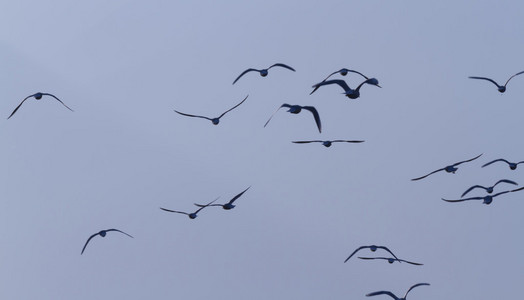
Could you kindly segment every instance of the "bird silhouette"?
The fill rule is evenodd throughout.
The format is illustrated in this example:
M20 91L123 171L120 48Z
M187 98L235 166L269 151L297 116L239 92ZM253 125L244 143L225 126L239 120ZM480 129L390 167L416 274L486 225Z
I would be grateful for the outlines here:
M199 212L203 209L209 206L221 197L217 197L216 199L212 201L207 204L202 206L194 212L193 213L189 213L180 211L178 211L167 209L160 207L162 210L170 212L183 214L187 215L190 219L195 219L197 216L198 212Z
M346 76L349 72L358 74L362 76L365 80L368 80L369 78L363 74L359 72L354 70L351 70L344 68L332 73L325 78L322 82L328 81L327 80L333 75L339 73L343 76ZM314 89L310 94L314 93L319 87L319 86L315 87L314 88ZM379 88L380 87L378 84L378 80L374 79L376 80L376 84Z
M501 161L507 163L508 165L511 170L515 170L516 169L518 164L524 163L524 161L521 161L517 163L510 162L506 160L501 158L502 159L497 159L487 163L482 166L483 167L485 167L496 162Z
M396 261L400 262L404 262L415 265L424 265L420 263L411 262L406 260L400 259L391 258L383 257L358 257L359 259L368 260L380 259L381 260L386 260L391 264L395 262Z
M245 74L252 71L256 71L260 73L260 76L265 77L268 75L268 70L276 66L281 67L288 69L292 71L296 71L293 68L287 65L280 63L276 63L266 69L262 69L260 70L252 68L250 68L244 71L234 80L233 84L234 84Z
M461 202L471 200L483 200L483 204L484 204L488 205L492 203L493 199L494 198L500 195L506 194L506 193L519 191L523 189L524 189L524 187L522 187L517 189L500 192L496 194L492 195L487 195L483 197L473 197L461 199L451 200L446 199L442 198L441 199L447 202Z
M424 178L430 175L440 171L445 171L449 173L454 173L459 169L455 167L463 163L472 161L480 157L482 154L479 155L471 159L459 162L434 171L428 174L417 178L411 179L413 181L419 180Z
M379 291L367 294L366 296L374 296L384 294L388 295L396 300L405 300L409 292L414 288L420 286L425 285L429 286L431 284L427 283L418 283L409 288L408 290L402 298L399 298L391 292L389 291Z
M319 115L317 110L312 106L308 106L292 105L284 103L274 112L265 124L264 127L266 127L269 122L279 109L283 107L290 108L286 111L293 114L297 114L301 112L303 108L304 109L309 111L313 114L316 124L318 128L319 132L321 132L321 123Z
M134 237L120 230L116 229L108 229L106 230L102 230L90 236L86 242L81 252L81 254L83 254L88 244L92 238L98 235L102 236L100 237L105 237L107 233L107 232L114 231L119 232L132 238Z
M371 246L362 246L356 249L344 262L345 263L356 253L360 250L363 249L368 248L373 252L374 252L378 249L382 249L388 251L394 258L398 260L398 256L397 258L387 247L383 246L369 245Z
M310 141L292 141L292 143L302 144L307 143L320 143L324 146L326 147L330 147L332 144L333 143L341 142L352 143L361 143L365 141L361 140L336 140L326 141L316 140L312 140Z
M214 125L218 125L220 120L225 114L234 109L240 105L247 99L249 95L248 95L239 103L230 109L221 114L219 117L214 118L204 117L206 116L193 115L185 113L180 112L175 110L174 111L179 114L190 117L203 118L211 121Z
M495 186L499 184L500 183L507 183L515 185L519 185L515 182L510 180L504 179L502 179L498 181L493 185L489 187L485 187L480 185L475 185L466 190L461 196L461 198L463 197L472 190L476 188L481 188L485 190L486 190L487 193L491 194L493 191Z
M47 93L43 93L39 92L32 95L28 96L21 101L21 102L14 110L7 119L11 118L17 111L26 100L32 97L33 97L37 100L43 99L41 98L44 96L49 96L55 99L61 103L64 106L71 111L74 111L70 108L63 102L55 96L53 94Z
M470 76L469 78L472 79L477 79L486 80L491 82L497 86L498 90L500 93L504 93L506 91L506 87L509 82L512 78L516 76L524 73L524 71L522 71L510 77L503 86L499 85L498 83L493 80L489 78L483 77Z
M236 206L233 203L245 193L250 187L248 187L243 191L235 196L228 202L224 204L210 204L206 206L221 206L223 209L228 210L232 209ZM205 207L206 205L199 204L195 203L196 206L201 207Z
M318 83L314 85L313 86L314 90L310 93L310 95L314 92L320 87L326 85L334 84L338 84L343 90L344 88L344 93L348 98L352 99L356 99L360 97L360 89L364 84L368 84L373 85L380 87L378 84L378 80L375 78L370 78L361 83L355 90L351 89L345 81L340 79L329 80Z

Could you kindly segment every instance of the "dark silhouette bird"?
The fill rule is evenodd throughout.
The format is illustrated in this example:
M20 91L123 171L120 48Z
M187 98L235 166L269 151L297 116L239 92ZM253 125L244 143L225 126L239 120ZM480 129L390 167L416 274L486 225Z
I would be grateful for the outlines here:
M193 115L184 113L174 110L177 113L186 116L190 117L203 118L211 121L214 125L218 125L220 120L225 114L234 109L243 103L248 97L247 95L242 101L230 109L221 114L219 117L214 118L204 117L206 116Z
M420 286L425 285L429 286L431 284L427 283L418 283L409 288L408 290L402 298L399 298L391 292L389 291L379 291L367 294L366 296L374 296L384 294L388 295L396 300L405 300L409 292L414 288Z
M471 200L483 200L483 204L484 204L488 205L492 203L493 199L494 198L500 195L505 194L511 192L515 192L524 189L524 187L522 187L517 189L500 192L496 194L492 195L487 195L483 197L473 197L461 199L451 200L446 199L442 198L441 199L447 202L461 202Z
M500 93L504 93L506 91L506 87L509 82L512 78L516 76L524 73L524 71L522 71L510 77L503 86L499 85L498 83L493 80L489 78L483 77L470 76L469 78L472 79L477 79L486 80L491 82L497 86L498 90Z
M310 93L310 95L314 92L320 87L326 85L334 84L338 84L343 90L344 88L344 93L348 98L352 99L356 99L360 97L360 89L364 84L368 84L373 85L380 87L378 84L378 80L375 78L370 78L361 83L355 90L351 89L345 81L340 79L329 80L318 83L314 85L313 86L314 90Z
M365 141L361 140L338 140L326 141L316 140L312 140L310 141L293 141L291 142L300 144L309 143L322 143L322 145L326 147L330 147L332 144L333 143L341 142L352 143L361 143Z
M368 260L380 259L381 260L386 260L391 264L395 262L396 261L400 262L404 262L415 265L424 265L420 263L411 262L406 260L400 259L391 258L383 257L358 257L359 259Z
M485 187L480 185L475 185L466 190L461 196L461 198L463 197L472 190L476 188L481 188L485 190L486 190L487 193L491 194L493 191L495 186L499 184L500 183L507 183L515 185L519 185L515 182L510 180L504 179L500 179L502 180L497 181L494 185L489 187Z
M124 232L117 229L108 229L106 230L101 230L101 231L90 236L86 242L81 252L82 255L88 244L92 238L98 235L102 236L100 237L105 237L107 233L107 232L114 231L119 232L128 236L132 238L134 237Z
M502 159L497 159L487 163L482 166L483 167L485 167L496 162L501 161L507 163L509 167L511 170L515 170L516 169L518 164L524 163L524 161L521 161L516 163L510 162L506 160L501 158Z
M479 155L471 159L459 162L434 171L428 174L421 177L415 178L410 180L414 181L422 179L430 175L440 171L445 171L449 173L454 173L459 169L455 167L463 163L472 161L480 157L482 154Z
M309 106L291 105L284 103L278 108L268 120L265 124L264 127L266 127L269 122L279 109L283 107L290 108L286 111L293 114L297 114L301 112L303 108L304 109L309 111L313 114L316 124L318 128L319 132L321 132L321 123L319 115L317 110L313 106Z
M369 245L371 246L362 246L356 249L344 262L345 263L356 253L360 250L363 249L368 248L373 252L374 252L378 249L382 249L388 251L394 258L398 260L398 256L397 258L387 247L383 246Z
M345 68L343 68L338 71L332 73L325 78L322 82L324 82L328 79L333 75L339 73L343 76L346 76L349 72L358 74L362 76L365 80L368 80L369 78L363 74L359 72L354 70L350 70ZM315 87L313 91L309 94L311 94L316 91L319 87ZM379 88L378 81L377 79L376 84Z
M33 97L37 100L43 99L41 98L44 96L49 96L55 99L61 103L64 106L71 111L74 111L70 108L63 102L55 96L51 94L38 92L32 95L28 96L22 100L22 102L18 105L7 119L8 119L13 116L16 112L26 100L32 97Z
M234 197L228 202L224 204L212 204L206 206L220 206L224 209L227 210L233 209L235 206L233 203L245 193L250 187L249 187L245 189L245 190L238 194ZM196 206L201 207L203 207L207 205L204 205L195 203Z
M203 209L209 206L217 200L220 198L218 196L216 199L212 201L207 204L202 206L194 212L193 213L189 213L180 211L171 210L160 207L162 210L170 212L183 214L187 215L190 219L195 219L197 216L198 212L199 212Z
M280 63L276 63L266 69L261 69L261 70L250 68L244 71L234 80L233 84L234 84L245 74L252 71L256 71L260 73L260 76L265 77L268 75L268 70L275 66L282 67L288 69L292 71L296 71L293 68L287 65Z

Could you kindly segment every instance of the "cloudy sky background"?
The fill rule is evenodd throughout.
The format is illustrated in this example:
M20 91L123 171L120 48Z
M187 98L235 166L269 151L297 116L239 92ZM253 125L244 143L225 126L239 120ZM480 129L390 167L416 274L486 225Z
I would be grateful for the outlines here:
M523 4L518 1L398 1L200 1L192 3L112 1L5 1L0 4L1 112L6 118L25 96L41 91L55 94L76 112L71 112L52 99L28 100L11 119L0 122L1 153L0 250L0 298L9 299L365 299L365 293L388 289L400 297L414 283L429 282L430 287L418 287L408 295L413 299L508 299L518 297L524 277L523 209L524 192L498 196L489 207L478 202L446 203L439 198L457 199L472 184L490 185L503 177L524 184L523 169L512 171L502 163L480 168L492 159L524 160L521 134L524 87L524 76L514 78L502 96L490 82L471 80L468 76L488 76L501 83L524 68ZM382 89L365 85L358 100L347 99L336 86L323 87L310 97L311 85L344 66L379 79ZM342 262L358 245L386 245L400 258L425 263L421 266L354 259ZM188 211L194 210L193 202L225 201L252 185L230 212L215 207L203 210L195 220L161 211L159 207ZM293 115L280 110L265 129L262 125L282 103L316 106L324 123L320 135L309 112ZM447 165L482 154L482 158L461 166L455 175L440 172L416 183L409 180ZM205 120L179 116L172 109L215 117L248 96L246 102L222 118L218 127ZM279 62L295 67L296 72L274 68L266 78L249 72L234 85L230 84L246 68L263 68ZM308 139L364 139L363 144L335 144L329 149L317 144L296 145L290 141ZM80 251L91 233L114 227L133 235L134 239L114 233L92 239L83 256ZM359 76L342 76L352 88L361 82ZM364 251L361 256L384 256L383 252ZM499 185L496 192L514 187ZM482 190L470 195L483 196Z

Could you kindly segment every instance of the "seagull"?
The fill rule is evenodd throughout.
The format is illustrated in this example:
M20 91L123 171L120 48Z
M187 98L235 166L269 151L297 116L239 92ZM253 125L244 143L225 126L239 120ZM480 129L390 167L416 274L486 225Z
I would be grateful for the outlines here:
M339 142L356 143L361 143L365 141L361 140L338 140L326 141L316 140L313 140L309 141L292 141L292 143L304 144L305 143L314 143L319 142L317 143L322 143L322 145L326 147L330 147L332 144L333 143Z
M506 91L506 87L508 83L512 78L516 76L524 73L524 71L522 71L510 77L503 86L499 85L493 80L489 78L483 77L478 77L472 76L468 77L471 79L480 79L489 81L496 85L500 93L504 93Z
M368 80L369 78L361 73L357 71L353 70L345 69L347 68L343 68L338 71L332 73L323 80L322 82L324 82L328 79L333 75L339 73L343 76L345 76L350 72L355 73L360 75L365 78L364 79ZM317 86L311 93L311 94L317 90L318 88ZM379 88L380 87L378 84L378 80L377 80L376 84Z
M268 120L265 124L264 127L266 127L269 122L279 109L283 107L289 108L287 111L293 114L297 114L301 112L302 108L303 109L310 111L313 115L318 128L319 132L321 132L321 123L319 115L317 110L313 106L309 106L291 105L284 103L273 114Z
M487 193L491 194L493 191L495 186L499 184L500 183L507 183L517 185L519 185L515 182L510 180L504 179L500 179L502 180L497 181L494 185L489 187L485 187L480 185L475 185L466 190L461 196L461 198L463 197L472 190L476 188L481 188L485 190L486 190Z
M480 154L474 158L456 163L434 171L428 174L421 177L415 178L410 180L414 181L422 179L432 174L443 170L449 173L454 173L459 169L455 167L463 163L472 161L480 157L483 154Z
M209 206L214 202L220 198L218 196L216 199L212 201L207 204L200 207L199 209L192 213L189 213L180 211L176 211L167 209L160 207L162 210L170 212L183 214L187 215L190 219L194 219L197 217L197 213L208 206Z
M492 203L494 197L511 192L515 192L524 189L524 187L522 187L517 189L500 192L496 194L492 195L487 195L483 197L473 197L461 199L454 200L450 200L442 198L441 199L448 202L460 202L470 200L483 200L483 204L484 204L488 205Z
M245 193L250 187L248 187L248 188L241 192L231 199L228 203L222 204L210 204L206 206L222 206L223 209L228 210L232 209L236 206L233 203ZM195 202L195 205L199 207L203 207L207 205L197 204Z
M32 95L28 96L22 100L22 102L18 105L7 119L11 118L26 100L32 97L33 97L37 100L39 100L44 96L48 96L52 97L58 101L68 109L71 111L74 111L70 108L63 102L55 96L49 93L43 93L39 92Z
M83 253L91 239L96 236L99 235L102 237L105 237L107 233L107 232L114 231L119 232L128 236L132 238L134 237L124 232L117 229L108 229L106 230L101 230L101 231L90 236L86 242L81 252L82 255Z
M266 69L261 69L261 70L250 68L241 73L234 81L233 84L234 84L245 74L251 71L256 71L260 73L260 76L265 77L268 75L268 70L276 66L282 67L288 69L292 71L296 71L293 68L287 65L280 63L276 63Z
M524 161L521 161L517 163L510 162L504 159L497 159L483 165L482 167L485 167L493 163L500 161L502 161L508 164L510 169L513 170L515 170L516 169L518 164L524 163Z
M358 257L359 259L370 260L379 259L386 260L391 264L395 262L396 261L400 262L404 262L415 265L422 265L424 264L412 262L401 259L390 258L384 257Z
M220 120L225 114L234 109L243 103L248 97L247 95L241 102L230 109L221 114L220 116L215 118L211 118L203 116L193 115L184 113L174 110L177 113L186 116L192 117L203 118L211 121L214 125L218 125Z
M366 83L380 87L378 84L378 80L375 78L369 78L371 79L367 79L358 86L355 90L351 89L345 81L340 79L329 80L318 83L312 86L314 89L310 94L310 95L314 92L320 87L324 85L334 84L338 84L345 91L344 93L347 97L351 99L355 99L359 98L360 94L359 90Z
M414 288L420 286L425 285L429 286L431 284L427 283L418 283L409 288L408 290L402 298L399 298L391 292L389 291L379 291L367 294L366 297L373 296L384 294L385 294L390 296L396 300L405 300L409 292Z
M394 258L398 260L398 259L387 247L383 246L369 245L371 246L362 246L356 249L344 262L345 263L357 252L362 249L367 248L368 248L373 252L375 252L378 248L383 249L389 252Z

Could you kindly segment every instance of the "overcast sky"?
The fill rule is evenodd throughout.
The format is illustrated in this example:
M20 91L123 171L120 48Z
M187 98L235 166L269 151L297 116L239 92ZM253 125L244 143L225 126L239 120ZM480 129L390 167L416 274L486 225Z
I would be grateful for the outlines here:
M520 1L313 1L94 1L4 1L0 3L1 113L6 119L23 98L39 91L53 93L75 111L69 111L52 98L28 99L11 119L0 122L0 163L5 171L0 172L0 299L365 299L368 293L386 289L401 297L412 284L430 282L410 292L409 299L518 299L524 279L524 191L500 195L489 206L477 201L446 203L440 198L457 199L470 185L491 185L500 179L511 179L524 186L524 165L513 171L500 162L481 169L482 164L501 157L513 161L524 160L522 129L524 75L513 78L503 95L488 81L472 80L468 76L487 76L501 83L524 68L524 4ZM324 86L310 96L311 86L344 66L378 79L383 89L363 85L360 99L347 99L338 86ZM373 244L387 246L400 258L425 264L421 266L346 258L356 247ZM230 212L217 207L203 209L195 220L158 209L195 211L194 203L206 203L218 197L222 204L251 185ZM281 109L264 129L267 120L282 103L316 106L324 126L320 135L309 112L292 115ZM460 166L456 174L440 172L414 183L410 179L483 153L479 159ZM328 149L319 144L291 144L291 140L364 139L362 144L335 144ZM249 95L245 103L224 116L217 127L207 120L180 116L173 111L216 117ZM265 68L275 63L286 63L297 72L274 67L264 79L252 71L232 85L233 80L247 68ZM89 235L111 227L130 233L135 239L113 232L93 238L82 256L80 252ZM353 88L363 80L354 74L342 78ZM388 256L382 251L362 250L358 256ZM515 188L501 183L495 192ZM486 195L478 189L471 196Z

